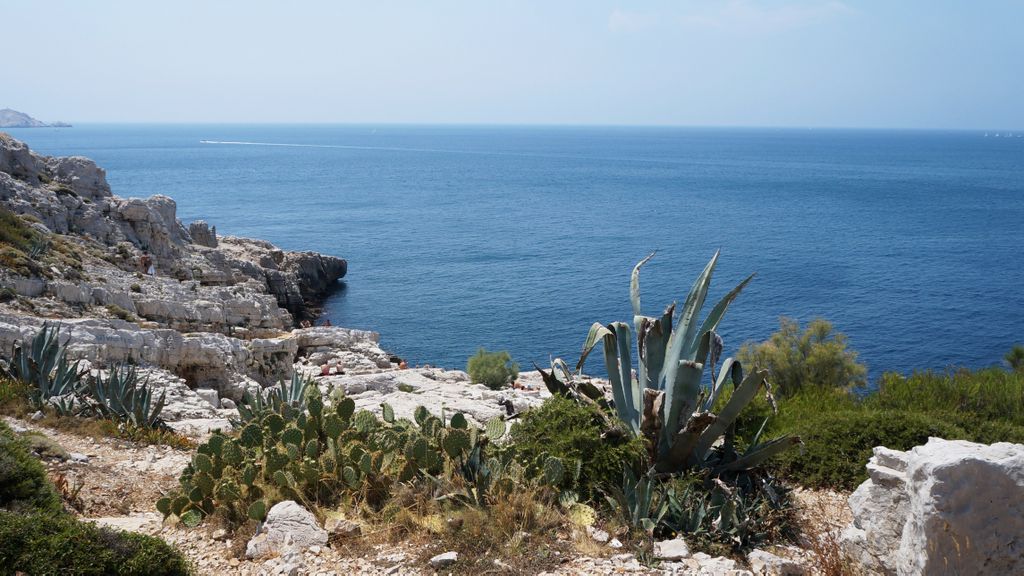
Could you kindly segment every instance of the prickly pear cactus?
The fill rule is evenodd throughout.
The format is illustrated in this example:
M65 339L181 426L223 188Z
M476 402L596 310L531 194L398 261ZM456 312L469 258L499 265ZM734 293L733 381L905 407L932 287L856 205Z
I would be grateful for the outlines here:
M565 470L562 460L555 457L548 457L545 461L543 467L543 478L545 483L551 486L555 486L561 483L564 478Z
M506 422L499 416L488 420L485 427L485 431L488 438L492 440L497 440L504 436L506 432Z

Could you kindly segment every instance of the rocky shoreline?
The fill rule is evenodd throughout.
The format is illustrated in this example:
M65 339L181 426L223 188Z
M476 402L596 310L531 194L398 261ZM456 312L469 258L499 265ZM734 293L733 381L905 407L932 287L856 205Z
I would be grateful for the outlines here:
M345 259L309 252L286 252L263 240L219 236L206 222L193 222L187 229L176 217L176 203L165 195L142 199L113 196L103 170L86 157L54 158L37 155L24 144L0 132L0 208L27 220L33 230L50 238L47 257L24 274L10 265L0 269L0 291L7 295L0 304L0 349L9 350L48 322L59 321L71 355L98 369L120 362L136 364L149 382L169 395L164 417L172 427L206 429L222 424L244 392L272 386L297 372L318 379L321 387L342 388L362 407L378 410L383 394L399 414L410 416L416 405L461 410L479 423L506 410L498 402L509 397L517 411L540 402L542 385L537 374L523 376L529 390L494 392L481 385L469 386L465 372L429 368L400 370L400 359L380 348L378 333L330 326L312 326L320 302L348 272ZM157 272L150 276L139 262L149 256Z
M355 410L366 410L386 419L413 419L419 406L434 414L462 413L463 425L483 426L497 417L508 420L551 397L538 372L520 373L514 388L495 390L471 382L464 371L411 367L381 348L376 332L314 325L320 303L348 272L345 259L309 252L287 252L265 241L221 236L204 221L185 226L177 219L175 201L163 195L140 199L113 196L103 170L89 159L44 157L0 131L0 348L5 354L49 324L58 324L69 356L94 373L125 363L133 365L150 388L167 399L160 418L172 429L195 442L210 438L211 431L229 431L239 415L236 405L247 391L260 391L297 376L315 381L321 393L343 392ZM653 569L599 527L559 532L545 574L696 574L719 575L839 573L819 569L829 558L846 567L840 547L866 572L897 573L911 565L937 574L949 559L929 546L944 539L941 526L962 525L982 549L959 552L956 561L1012 568L1020 560L1015 548L1002 546L1020 532L1016 524L995 531L985 524L993 517L1014 517L1024 446L1007 444L984 445L931 439L928 444L904 453L877 447L868 469L871 478L853 494L796 490L793 510L803 530L799 547L777 546L751 551L743 561L691 552L682 537L653 544ZM289 499L275 504L251 541L243 532L232 534L210 523L188 529L182 522L162 522L153 501L175 490L180 474L190 466L191 452L114 438L90 438L49 427L41 412L4 418L16 434L39 437L50 476L72 487L79 517L106 526L154 535L176 545L203 574L427 574L444 571L451 559L421 534L398 542L360 538L340 542L307 511ZM278 506L297 508L323 543L263 555L245 552L268 538ZM1004 484L1007 502L989 505L980 516L969 511L983 504L956 487ZM494 573L517 572L504 563L510 557L494 556ZM944 502L969 503L946 511Z

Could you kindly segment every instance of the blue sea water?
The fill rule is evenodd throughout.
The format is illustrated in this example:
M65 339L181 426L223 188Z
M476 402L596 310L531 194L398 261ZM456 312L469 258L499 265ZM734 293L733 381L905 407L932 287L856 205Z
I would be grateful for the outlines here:
M805 320L821 316L835 322L876 378L882 371L993 365L1024 333L1024 140L970 132L578 127L179 125L84 125L69 129L10 130L45 155L87 155L106 168L114 193L123 196L168 195L176 199L181 220L207 219L221 234L265 238L286 249L320 251L349 259L349 272L343 286L325 305L333 324L378 330L384 346L414 363L461 367L478 346L508 350L525 367L558 354L574 362L590 322L631 319L627 282L632 265L653 249L659 253L641 273L645 313L654 314L681 298L714 250L723 250L711 296L719 296L752 271L758 274L733 306L721 326L728 354L746 340L767 338L783 315Z

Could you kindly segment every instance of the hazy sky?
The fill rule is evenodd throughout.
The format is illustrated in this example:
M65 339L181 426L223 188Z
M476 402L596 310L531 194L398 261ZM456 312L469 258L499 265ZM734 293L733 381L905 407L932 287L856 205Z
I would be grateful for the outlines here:
M0 0L0 31L6 55L0 74L0 107L16 108L44 120L158 122L349 122L643 124L1024 129L1024 1L842 0L605 1L601 0L431 1L96 1Z

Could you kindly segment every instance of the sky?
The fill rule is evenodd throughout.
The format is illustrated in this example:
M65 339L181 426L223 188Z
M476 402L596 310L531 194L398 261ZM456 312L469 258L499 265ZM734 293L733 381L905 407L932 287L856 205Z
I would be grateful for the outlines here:
M973 2L944 0L677 0L673 1L531 0L198 1L104 1L0 0L0 28L7 54L0 76L0 108L10 107L47 121L95 122L438 123L836 127L969 129L1024 129L1024 2L1018 0Z

